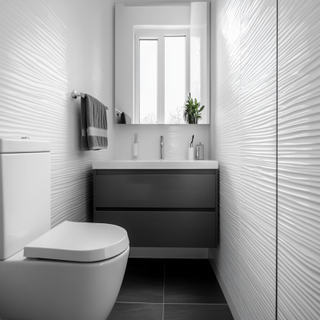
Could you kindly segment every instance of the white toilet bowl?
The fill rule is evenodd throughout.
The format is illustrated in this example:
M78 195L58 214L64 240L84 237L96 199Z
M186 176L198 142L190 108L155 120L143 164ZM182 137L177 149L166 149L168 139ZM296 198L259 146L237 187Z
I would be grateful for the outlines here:
M127 233L123 228L114 225L82 222L64 222L50 230L51 205L50 200L50 154L51 146L50 142L27 139L0 139L0 319L17 320L106 320L114 304L122 283L129 252L129 241Z
M0 261L0 318L11 320L106 320L117 298L124 275L129 253L129 241L126 231L121 227L105 224L74 222L64 222L25 246L25 248L4 261Z

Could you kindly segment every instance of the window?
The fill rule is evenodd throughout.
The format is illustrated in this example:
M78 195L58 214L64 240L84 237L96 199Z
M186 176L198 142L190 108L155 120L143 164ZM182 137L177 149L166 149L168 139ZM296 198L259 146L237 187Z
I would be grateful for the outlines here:
M147 40L140 40L140 52L139 63L140 67L139 70L140 76L138 90L139 88L139 93L140 101L139 105L140 113L140 123L157 123L157 102L158 92L157 94L158 76L157 64L158 58L158 40Z
M190 72L189 63L189 32L180 30L153 30L149 31L136 31L135 50L135 109L134 113L135 119L135 123L146 124L159 124L163 123L170 124L184 123L183 116L183 109L186 98L189 91L189 77Z

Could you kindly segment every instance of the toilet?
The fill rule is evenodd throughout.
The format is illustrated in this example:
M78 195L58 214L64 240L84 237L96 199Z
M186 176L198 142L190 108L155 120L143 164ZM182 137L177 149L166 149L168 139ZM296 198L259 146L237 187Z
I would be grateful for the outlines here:
M106 224L65 221L50 230L50 142L25 139L0 139L0 320L106 320L113 307L120 289L127 263L130 248L127 231L118 226Z

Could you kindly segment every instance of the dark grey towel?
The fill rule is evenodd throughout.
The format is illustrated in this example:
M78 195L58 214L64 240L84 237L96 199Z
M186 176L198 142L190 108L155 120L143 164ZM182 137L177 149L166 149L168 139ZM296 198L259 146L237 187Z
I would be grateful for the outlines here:
M96 99L86 93L85 98L81 98L81 150L96 150L105 149L108 147L107 128L107 115L106 106Z
M119 123L126 124L131 124L131 118L124 112L122 112L121 117L121 122Z

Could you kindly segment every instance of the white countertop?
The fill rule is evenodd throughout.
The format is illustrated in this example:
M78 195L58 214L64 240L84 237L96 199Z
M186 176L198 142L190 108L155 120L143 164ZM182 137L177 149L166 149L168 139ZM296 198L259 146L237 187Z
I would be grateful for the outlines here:
M92 169L218 169L218 161L214 160L110 160L112 161L94 162L92 164Z

